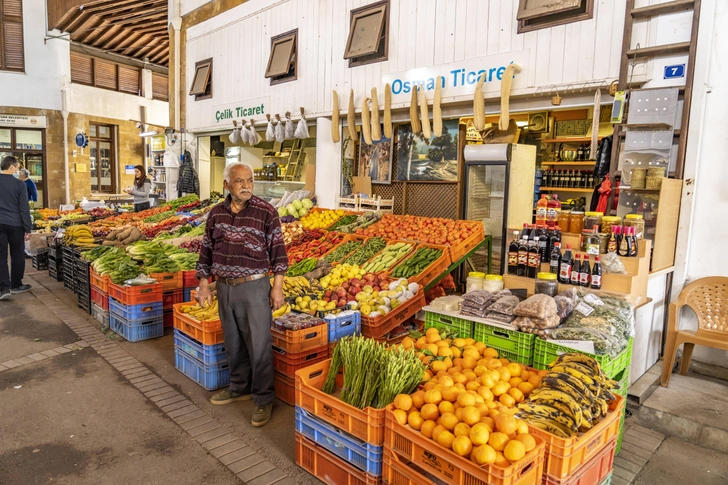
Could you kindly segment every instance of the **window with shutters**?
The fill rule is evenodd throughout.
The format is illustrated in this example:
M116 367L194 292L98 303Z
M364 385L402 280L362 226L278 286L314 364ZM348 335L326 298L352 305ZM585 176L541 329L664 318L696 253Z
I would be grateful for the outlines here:
M344 59L349 59L349 67L353 67L378 62L386 61L388 57L389 9L389 0L360 7L351 11L350 28L344 55Z
M130 94L141 95L141 70L130 66L118 65L118 90Z
M23 31L22 0L0 0L0 70L24 72L24 48Z
M87 55L76 51L70 51L71 82L142 96L141 69L137 67L121 64Z
M191 88L189 94L194 95L196 100L208 99L212 97L212 58L211 58L197 62L195 65L195 73L192 80Z
M519 4L517 13L518 27L518 33L522 33L535 30L593 18L593 0L519 0Z
M152 95L153 99L167 102L169 99L168 90L169 92L168 83L168 76L160 73L152 72Z
M297 79L297 29L271 38L271 50L266 70L265 77L271 79L270 85L273 85L295 80Z

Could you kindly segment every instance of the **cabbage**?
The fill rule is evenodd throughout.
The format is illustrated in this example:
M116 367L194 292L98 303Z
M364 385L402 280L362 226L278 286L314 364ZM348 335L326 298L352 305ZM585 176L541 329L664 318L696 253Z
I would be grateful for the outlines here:
M288 204L285 208L288 212L289 214L293 215L298 211L292 203L290 204Z
M300 210L303 207L301 201L299 200L294 200L292 203L296 210Z
M310 199L306 198L301 200L301 203L304 208L309 209L313 207L313 203Z
M305 216L309 213L309 209L302 207L298 212L300 218L304 217Z
M290 213L290 214L297 219L301 218L300 217L299 213L295 210Z
M288 212L286 208L285 207L281 207L277 209L279 217L284 217L288 215Z

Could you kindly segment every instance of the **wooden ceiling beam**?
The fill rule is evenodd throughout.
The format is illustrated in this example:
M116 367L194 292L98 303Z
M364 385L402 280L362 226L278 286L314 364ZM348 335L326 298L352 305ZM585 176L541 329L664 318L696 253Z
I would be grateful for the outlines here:
M111 26L103 32L101 36L100 36L92 42L93 47L102 48L106 44L117 36L124 28L116 26Z
M129 13L118 15L113 15L113 21L120 21L137 18L146 18L149 16L161 13L167 15L167 6L160 6L152 5L138 10L134 10Z
M99 18L100 22L96 25L86 30L79 30L72 33L72 34L83 34L75 41L82 43L91 45L97 38L101 36L108 31L110 27L109 22ZM92 18L98 18L97 16Z
M104 21L96 16L91 16L77 29L69 30L71 40L78 42L82 42L82 39L89 35L93 31L98 28L103 28L100 24Z
M169 50L168 48L163 52L161 53L155 57L150 59L150 62L157 64L164 65L166 66L168 64L169 54Z

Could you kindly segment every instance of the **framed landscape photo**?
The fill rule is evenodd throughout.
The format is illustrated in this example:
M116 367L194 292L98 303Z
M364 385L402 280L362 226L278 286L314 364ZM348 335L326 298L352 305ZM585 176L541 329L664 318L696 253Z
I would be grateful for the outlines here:
M443 131L441 136L437 137L433 135L427 140L423 134L414 134L410 124L397 126L398 141L397 145L398 155L397 173L396 180L401 181L425 181L458 182L458 150L459 120L443 120Z
M358 166L358 175L371 177L371 184L391 184L392 176L392 140L383 136L379 141L375 141L370 145L365 142L362 135L360 141L360 146Z

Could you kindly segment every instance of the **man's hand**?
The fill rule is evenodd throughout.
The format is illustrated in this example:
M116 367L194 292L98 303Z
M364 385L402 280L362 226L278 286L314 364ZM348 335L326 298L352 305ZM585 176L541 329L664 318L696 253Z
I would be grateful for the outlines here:
M202 306L205 307L210 304L212 304L212 295L209 288L207 279L200 279L200 283L199 287L195 296L196 301Z
M25 241L29 241L31 236L31 234L29 233L25 233L24 235L24 239Z
M285 299L283 289L283 275L276 275L274 278L274 284L271 290L270 295L270 306L273 311L277 310L284 305Z

